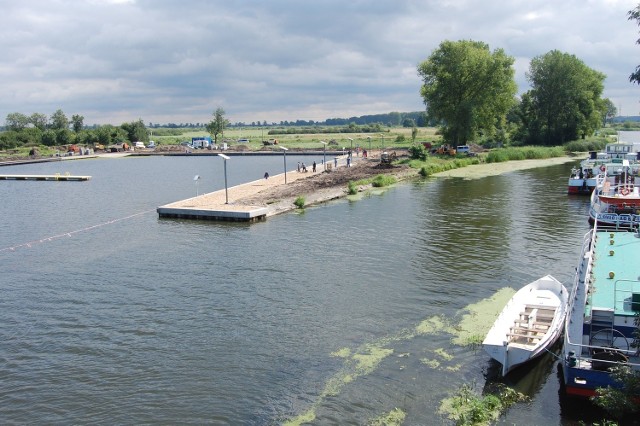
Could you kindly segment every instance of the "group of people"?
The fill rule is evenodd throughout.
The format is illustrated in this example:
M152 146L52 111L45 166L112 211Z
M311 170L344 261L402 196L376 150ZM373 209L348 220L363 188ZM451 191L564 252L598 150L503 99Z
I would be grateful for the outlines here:
M304 162L297 162L297 172L301 172L305 173L307 172L307 168ZM349 150L346 161L347 161L346 167L351 167L352 154ZM317 168L316 160L312 162L312 172L315 173ZM338 166L338 157L334 157L334 167L337 168ZM269 178L269 173L265 171L264 178L265 180ZM367 154L366 150L363 150L363 157L366 158Z
M298 172L307 172L307 170L306 166L304 162L298 162L297 169ZM316 172L317 165L315 161L314 161L312 165L312 172Z

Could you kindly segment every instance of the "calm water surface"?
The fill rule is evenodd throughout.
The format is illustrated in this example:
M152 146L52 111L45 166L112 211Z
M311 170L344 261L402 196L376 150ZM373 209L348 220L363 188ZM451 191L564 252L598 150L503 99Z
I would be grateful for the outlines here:
M566 196L566 177L572 164L516 172L477 180L433 179L403 185L356 200L343 200L249 225L159 219L154 209L160 205L224 187L221 159L183 157L102 159L1 168L2 173L64 173L93 175L89 182L0 182L0 423L49 423L138 424L143 423L278 424L291 419L315 418L312 424L364 424L398 407L407 413L405 424L451 424L436 414L442 400L467 382L480 391L497 370L484 351L452 343L456 323L466 307L486 299L505 286L517 288L549 272L569 284L586 224L587 199ZM575 424L560 397L555 358L548 356L508 380L533 398L531 402L514 406L499 422L506 424ZM242 157L228 162L229 186L282 171L282 158ZM452 326L427 333L415 332L418 325L438 317ZM299 160L288 155L289 165Z

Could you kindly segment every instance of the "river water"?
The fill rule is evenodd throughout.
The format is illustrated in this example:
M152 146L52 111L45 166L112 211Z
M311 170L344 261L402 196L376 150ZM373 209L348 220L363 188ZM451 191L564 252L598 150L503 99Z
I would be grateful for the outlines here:
M252 225L159 219L154 209L160 205L224 187L222 162L218 157L96 159L0 168L0 173L31 174L66 173L93 176L89 182L0 181L0 423L185 424L267 425L310 420L312 424L365 424L399 407L406 415L405 424L452 424L438 410L443 400L467 383L480 392L493 379L498 368L480 348L456 343L462 319L470 306L489 299L505 286L516 289L547 273L570 284L587 222L588 199L566 196L566 179L572 164L533 169L475 180L432 178L271 218ZM509 384L530 395L532 401L513 406L499 421L505 424L574 424L572 409L561 397L555 357L549 356L506 379ZM268 170L272 175L282 171L282 157L229 159L229 185L260 178ZM286 156L290 165L300 160Z

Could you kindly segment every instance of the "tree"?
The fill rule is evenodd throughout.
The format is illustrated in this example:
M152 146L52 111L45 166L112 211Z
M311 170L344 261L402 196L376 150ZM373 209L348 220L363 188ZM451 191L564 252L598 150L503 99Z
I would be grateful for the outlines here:
M125 123L121 124L121 128L127 133L127 138L131 143L139 141L144 142L149 142L149 136L143 120L139 118L139 120L135 122Z
M43 145L49 146L53 146L56 145L57 140L55 131L48 129L50 130L45 130L42 135L41 141Z
M640 4L635 8L628 12L628 20L635 20L640 27ZM640 64L630 76L630 82L640 84ZM636 44L640 44L640 39L636 39Z
M428 59L419 65L418 72L424 81L421 91L429 117L441 123L443 136L445 140L454 144L464 144L476 138L481 131L489 137L494 133L496 126L503 121L506 114L513 103L517 88L514 78L513 58L506 55L501 48L490 52L488 44L471 40L454 42L444 40Z
M583 62L573 55L554 50L532 59L527 78L533 88L523 95L523 108L522 117L526 116L530 126L528 130L529 142L547 145L557 145L586 136L601 126L604 106L600 97L603 91L605 75L586 66Z
M60 108L51 116L51 123L50 127L54 130L68 129L69 125L69 121L64 113Z
M29 118L24 114L15 112L8 114L5 120L5 125L7 130L19 132L25 129L29 123Z
M77 134L78 133L82 130L84 126L83 123L84 117L78 114L74 114L71 119L73 131Z
M210 134L214 140L214 142L217 146L218 134L223 135L225 127L230 123L224 118L225 112L223 108L219 107L213 112L213 120L206 124L206 129Z
M32 113L29 119L31 124L42 131L46 130L47 123L48 119L46 115L47 114L37 113Z
M413 127L417 126L416 125L415 120L411 118L407 117L408 118L404 118L402 122L402 126L406 128Z

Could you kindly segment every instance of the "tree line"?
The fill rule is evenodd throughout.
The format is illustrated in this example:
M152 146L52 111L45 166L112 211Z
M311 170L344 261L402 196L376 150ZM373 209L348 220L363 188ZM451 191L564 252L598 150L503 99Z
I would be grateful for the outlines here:
M124 123L119 126L107 125L86 128L83 123L84 117L75 113L69 120L63 110L59 109L48 118L46 114L34 113L27 115L16 112L8 114L5 121L5 131L0 134L0 149L10 149L22 146L35 146L39 145L52 146L57 146L74 144L92 146L100 144L106 146L127 142L132 143L137 141L148 142L149 136L145 125L142 120Z

